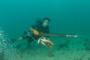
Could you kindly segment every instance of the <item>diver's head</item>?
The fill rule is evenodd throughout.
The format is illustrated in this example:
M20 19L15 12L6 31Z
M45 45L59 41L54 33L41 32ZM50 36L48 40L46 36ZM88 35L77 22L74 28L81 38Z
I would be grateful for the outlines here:
M43 26L46 26L44 27L48 26L49 22L50 24L50 19L48 18L44 18L43 21Z

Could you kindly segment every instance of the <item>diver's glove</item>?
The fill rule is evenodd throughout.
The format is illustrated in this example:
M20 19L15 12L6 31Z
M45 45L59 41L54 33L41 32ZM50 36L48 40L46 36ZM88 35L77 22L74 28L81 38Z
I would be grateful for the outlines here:
M37 30L33 30L34 35L39 35L39 32Z

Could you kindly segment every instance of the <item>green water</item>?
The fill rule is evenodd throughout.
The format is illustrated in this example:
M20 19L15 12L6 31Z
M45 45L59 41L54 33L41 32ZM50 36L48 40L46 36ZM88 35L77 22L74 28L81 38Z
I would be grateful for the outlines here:
M68 38L56 37L52 37L52 40L56 40L54 39L60 40L58 39L67 40L76 40L74 39L78 40L77 41L81 39L81 41L85 39L87 36L89 39L90 33L90 0L0 0L0 27L2 27L2 28L5 32L5 34L7 34L9 38L17 38L23 34L23 31L28 31L29 28L36 22L36 18L44 19L42 18L47 17L51 19L51 21L49 25L50 25L50 33L68 34L76 34L80 37L78 38L72 39L74 38ZM54 41L52 42L56 42L58 41ZM58 45L57 43L54 44Z
M70 0L42 0L44 1L40 0L0 0L0 26L4 28L3 29L10 35L8 36L17 36L15 35L19 34L25 30L27 30L29 27L35 23L35 19L37 18L41 18L41 19L45 17L49 17L51 20L50 26L51 32L53 32L57 31L57 33L60 32L60 33L63 32L76 32L84 34L89 34L90 36L90 26L89 28L90 24L89 25L90 21L90 1L88 0L72 0L74 1Z

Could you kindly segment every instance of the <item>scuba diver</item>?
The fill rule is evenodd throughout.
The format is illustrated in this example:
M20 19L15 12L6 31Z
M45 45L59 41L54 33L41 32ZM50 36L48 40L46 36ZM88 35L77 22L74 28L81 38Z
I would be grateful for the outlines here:
M18 40L22 40L27 39L28 40L27 43L31 43L30 42L38 40L41 36L42 37L42 35L39 34L42 33L49 33L49 27L50 19L49 18L45 18L42 20L37 20L35 25L34 23L34 25L30 27L29 32L24 31L24 34L19 38L18 39ZM50 44L49 46L49 51L53 50L52 49L52 46ZM44 36L45 37L49 40L50 40L50 36ZM19 47L20 49L20 44ZM16 46L16 48L17 48L17 47Z
M32 27L30 27L30 29L29 29L29 34L28 35L26 31L24 31L24 35L21 36L18 40L28 39L28 43L29 43L35 40L34 39L36 40L39 39L41 36L39 35L39 33L49 33L49 25L48 25L50 23L50 19L49 18L44 18L43 21L41 21L40 20L36 22L36 24L33 25ZM47 36L49 38L49 36ZM34 37L32 38L32 37ZM35 38L33 39L33 38ZM30 36L31 35L31 36Z
M48 24L50 23L50 19L48 18L44 18L43 21L38 20L36 23L37 24L34 24L31 28L30 26L29 32L28 34L25 30L24 32L24 36L23 34L18 40L28 39L28 42L26 43L29 43L40 38L41 36L40 37L39 33L49 33L49 25ZM47 35L48 39L50 39L49 36L48 37Z

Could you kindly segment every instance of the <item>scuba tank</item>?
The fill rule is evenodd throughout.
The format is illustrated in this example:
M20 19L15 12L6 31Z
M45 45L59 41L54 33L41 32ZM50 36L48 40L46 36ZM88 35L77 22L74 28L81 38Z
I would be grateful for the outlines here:
M42 20L39 18L37 18L35 23L34 26L39 25L43 24L42 23Z
M41 23L43 21L39 18L37 18L36 21L36 23Z

